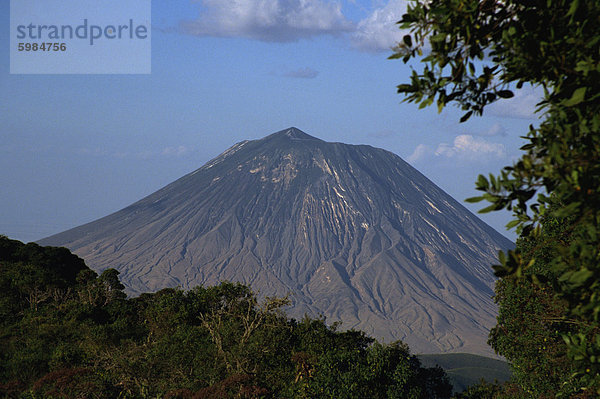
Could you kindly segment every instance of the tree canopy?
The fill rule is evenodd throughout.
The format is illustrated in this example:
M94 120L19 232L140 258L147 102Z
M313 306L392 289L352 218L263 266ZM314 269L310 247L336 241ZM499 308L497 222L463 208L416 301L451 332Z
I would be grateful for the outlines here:
M577 323L578 328L561 332L582 388L600 393L600 247L599 243L600 207L600 23L600 3L595 0L444 0L412 1L399 24L401 28L410 30L391 57L401 59L406 63L418 58L422 63L414 69L409 82L398 85L398 92L423 107L436 103L440 111L448 104L456 104L465 112L461 121L483 113L486 105L510 97L525 85L541 88L544 94L537 111L541 122L523 133L526 141L518 161L502 169L498 175L479 176L476 186L484 195L469 199L473 202L485 200L491 203L481 211L511 210L515 218L507 227L516 229L520 236L538 244L534 246L522 246L501 256L495 269L498 277L528 280L542 288L552 274L552 294L565 303L565 310L561 317ZM569 220L568 240L557 240L543 228L545 221ZM542 261L535 248L550 244L553 249L553 258ZM543 268L533 269L536 263L543 264Z
M548 266L557 255L557 250L553 242L559 241L566 242L570 241L570 224L567 220L546 219L542 221L542 233L539 237L533 236L522 237L517 242L517 249L526 263L535 258L535 262L525 272L525 277L538 276L535 283L529 278L519 278L513 275L506 276L497 283L495 300L500 305L497 325L491 330L489 342L496 351L504 356L512 363L514 385L512 389L526 396L545 398L558 396L567 397L578 394L582 385L575 373L574 363L567 355L567 348L562 336L569 334L586 333L585 326L579 320L568 317L566 300L557 297L554 287L557 283L557 277Z
M423 368L418 360L401 341L383 345L359 331L340 332L320 319L289 320L282 311L287 299L267 298L260 302L248 287L237 283L224 282L215 287L197 287L191 290L167 289L133 298L126 298L116 270L110 268L99 275L86 267L82 260L65 249L26 244L0 237L0 396L11 398L217 398L408 398L413 399L450 398L452 388L442 368Z

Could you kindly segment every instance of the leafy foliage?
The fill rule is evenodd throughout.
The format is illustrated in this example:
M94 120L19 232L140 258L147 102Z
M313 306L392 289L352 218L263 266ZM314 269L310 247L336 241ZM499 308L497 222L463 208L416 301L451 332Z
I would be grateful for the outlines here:
M0 327L0 397L20 398L224 398L450 398L451 388L443 371L438 368L424 368L403 343L380 344L358 331L337 332L335 326L328 327L322 319L289 320L281 310L287 303L286 299L268 298L261 302L245 285L226 282L214 287L198 287L186 292L174 288L127 299L116 270L108 269L99 276L84 265L83 261L65 249L41 247L0 237L0 311L3 315Z
M485 106L501 99L513 96L513 91L527 84L543 88L545 95L538 108L542 120L538 127L530 126L520 160L502 170L498 176L480 176L475 186L484 193L481 197L471 198L473 202L484 200L492 203L481 212L510 209L515 217L508 227L516 228L522 237L545 241L541 223L545 217L571 221L570 240L552 242L556 254L545 266L556 278L555 293L563 300L566 307L564 317L585 327L586 333L570 330L561 332L582 388L600 393L600 248L598 236L600 221L600 35L597 28L600 18L600 3L594 0L505 0L436 0L429 2L413 1L400 22L401 27L411 30L392 56L407 62L424 54L422 71L413 71L409 83L398 85L398 91L410 102L417 102L422 107L436 103L440 111L449 103L457 103L465 112L462 121L483 113ZM528 270L538 261L536 257L524 256L521 249L500 255L500 264L495 269L498 276L525 279L528 274L533 281L544 280ZM551 201L559 205L551 208Z
M502 387L496 384L483 381L478 384L470 386L464 391L459 394L454 398L458 399L499 399L502 392Z
M517 251L522 254L524 262L536 258L535 263L525 271L523 280L508 275L497 283L496 290L496 301L499 305L498 325L490 332L490 343L498 353L502 353L512 363L514 381L525 393L537 397L553 397L557 395L568 396L578 391L577 379L572 378L575 368L572 360L567 357L567 348L562 336L571 333L583 333L587 329L577 320L568 318L566 301L556 297L554 288L557 284L557 279L548 265L557 255L554 243L558 241L569 241L571 227L568 222L545 218L542 222L543 228L541 237L530 236L519 239L517 243Z

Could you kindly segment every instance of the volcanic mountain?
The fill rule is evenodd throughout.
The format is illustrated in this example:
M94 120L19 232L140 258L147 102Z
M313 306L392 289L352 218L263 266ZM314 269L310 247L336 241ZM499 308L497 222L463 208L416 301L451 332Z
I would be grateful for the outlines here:
M118 269L130 295L178 286L186 289L198 285L212 285L224 280L245 282L261 295L290 295L292 305L287 314L295 317L324 315L328 322L342 321L341 327L360 329L387 342L401 338L416 353L449 352L493 353L486 343L489 329L495 324L496 308L492 300L494 279L490 265L495 262L498 250L513 247L512 243L472 214L415 169L393 153L368 146L324 142L293 127L257 140L240 142L200 168L139 201L111 215L39 241L44 245L66 246L83 258L90 267L98 271L111 267Z

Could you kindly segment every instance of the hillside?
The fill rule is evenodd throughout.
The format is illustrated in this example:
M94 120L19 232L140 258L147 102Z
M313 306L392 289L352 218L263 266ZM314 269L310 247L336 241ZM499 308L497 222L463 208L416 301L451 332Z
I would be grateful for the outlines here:
M450 354L441 354L419 355L419 359L425 367L432 367L439 366L446 372L453 387L454 392L461 392L468 387L476 384L483 380L492 383L496 381L501 383L507 381L511 378L511 372L509 364L503 361L486 357L463 353L454 353Z

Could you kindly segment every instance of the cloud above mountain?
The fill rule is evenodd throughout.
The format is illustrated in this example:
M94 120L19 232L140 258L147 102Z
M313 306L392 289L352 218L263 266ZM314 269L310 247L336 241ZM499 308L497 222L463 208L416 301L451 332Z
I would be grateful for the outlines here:
M354 47L364 51L378 52L381 51L388 51L401 40L405 33L399 29L397 23L406 11L407 2L404 0L391 0L386 4L373 10L369 16L359 22L357 26L356 31L352 33L351 40Z
M451 158L455 157L466 158L491 157L501 158L506 156L506 153L504 145L499 143L491 143L480 138L477 138L471 135L459 135L454 140L453 144L441 143L435 151L435 155L448 157Z
M489 113L496 116L523 119L536 119L540 116L534 113L538 103L543 99L543 90L538 87L530 87L526 86L521 89L513 90L515 95L513 98L497 101L489 106Z
M269 42L292 42L300 39L323 35L336 35L354 30L354 24L343 16L340 3L320 0L201 0L201 12L197 20L182 23L183 31L189 34L198 36L241 37Z
M336 36L343 36L350 41L352 47L364 51L374 52L389 51L402 37L404 33L398 29L397 22L406 10L406 0L391 0L387 2L378 2L376 7L366 10L357 18L352 19L345 15L340 2L327 0L199 0L200 12L198 18L182 22L178 30L196 36L229 37L239 37L267 42L291 42L325 35Z
M482 138L466 134L456 136L452 143L440 143L435 150L430 146L423 144L419 144L415 149L411 155L406 158L408 162L412 163L436 157L439 158L462 160L467 161L484 161L492 159L499 159L507 157L506 147L500 143L490 142Z

